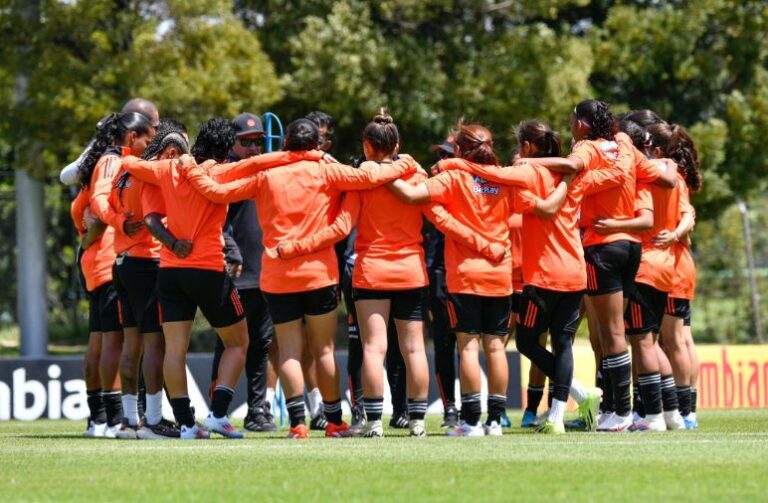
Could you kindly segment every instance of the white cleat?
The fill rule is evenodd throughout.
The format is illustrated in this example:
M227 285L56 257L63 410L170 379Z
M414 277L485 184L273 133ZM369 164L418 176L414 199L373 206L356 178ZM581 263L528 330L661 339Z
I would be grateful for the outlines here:
M632 430L635 431L642 431L663 432L667 430L667 427L662 414L653 414L655 415L648 414L645 418L641 418L633 423Z
M630 431L628 430L632 425L632 415L628 414L625 416L620 416L614 413L609 417L600 425L598 425L598 431L605 432L616 432L614 433Z
M603 412L598 417L598 422L597 431L607 431L607 425L611 424L614 420L615 412Z
M426 437L426 433L425 424L424 420L409 420L410 437Z
M84 437L89 438L100 438L104 437L105 432L107 428L107 423L97 423L93 421L89 421L88 427L84 433Z
M668 430L682 430L686 429L685 421L679 412L680 411L676 409L672 411L667 411L663 412L663 417L666 424Z
M493 421L489 424L483 424L484 434L487 436L493 436L498 437L503 436L502 427L497 421Z
M118 438L117 436L118 432L121 427L121 425L117 425L113 426L107 426L104 432L103 438L113 439Z
M382 420L376 420L372 421L368 421L365 425L362 431L361 436L367 438L379 438L384 436L383 425Z
M207 430L221 435L226 438L233 439L243 439L244 435L233 427L226 416L221 418L215 418L211 412L205 420L203 426Z
M115 438L121 439L134 440L138 439L137 432L139 426L133 426L129 424L125 419L123 421L116 431Z
M473 426L463 421L460 426L452 430L446 431L446 436L455 437L485 437L485 431L482 425L478 421L478 424Z
M181 426L181 430L180 437L183 440L206 439L210 439L210 433L199 425L196 424L191 427L188 427L184 425Z

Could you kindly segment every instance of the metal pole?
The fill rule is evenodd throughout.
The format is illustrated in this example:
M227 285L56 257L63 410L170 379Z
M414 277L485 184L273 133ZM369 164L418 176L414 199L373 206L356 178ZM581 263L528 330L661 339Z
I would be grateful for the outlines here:
M738 208L743 218L743 222L745 246L748 262L748 266L751 294L751 299L755 332L755 340L759 343L763 343L763 338L760 314L760 299L756 281L755 266L750 222L748 208L744 200L740 198L737 201Z

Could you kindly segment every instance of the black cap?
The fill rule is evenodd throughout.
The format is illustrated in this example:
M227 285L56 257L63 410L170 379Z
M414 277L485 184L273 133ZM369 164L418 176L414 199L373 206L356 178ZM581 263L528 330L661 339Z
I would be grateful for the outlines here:
M442 150L449 154L454 155L455 151L455 144L451 142L447 141L446 141L441 144L432 146L432 150L435 151Z
M238 137L256 133L263 134L264 132L261 119L256 115L249 113L242 113L233 119L232 122L233 126Z

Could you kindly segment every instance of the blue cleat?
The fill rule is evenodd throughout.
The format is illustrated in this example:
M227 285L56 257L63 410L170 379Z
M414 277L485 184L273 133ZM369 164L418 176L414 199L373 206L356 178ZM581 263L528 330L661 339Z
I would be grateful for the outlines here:
M526 410L522 419L521 424L521 428L530 428L538 426L537 416L533 413L527 410Z
M504 410L501 415L500 420L500 426L503 428L510 428L512 427L512 423L507 414L506 410Z

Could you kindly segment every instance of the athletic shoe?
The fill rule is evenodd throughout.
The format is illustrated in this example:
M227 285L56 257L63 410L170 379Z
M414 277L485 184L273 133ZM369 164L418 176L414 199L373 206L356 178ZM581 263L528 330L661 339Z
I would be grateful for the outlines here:
M483 428L485 436L502 436L503 434L501 425L495 421L493 421L489 424L483 424Z
M138 439L137 432L139 426L134 426L129 424L124 417L120 426L117 430L115 434L115 438L122 439L134 440Z
M578 404L578 409L580 417L585 421L585 429L588 431L596 431L598 424L598 413L600 404L602 397L602 391L598 388L588 388L586 391L586 398Z
M322 412L316 416L311 419L309 428L312 430L325 430L329 424Z
M537 420L536 414L528 410L527 409L524 413L521 423L521 428L527 428L534 427Z
M643 418L637 411L633 411L633 415L632 413L633 419L633 423L636 423L642 420Z
M606 431L606 426L613 422L615 414L614 412L603 412L598 418L598 422L597 431Z
M407 411L401 411L394 414L390 420L389 425L391 428L400 429L404 429L408 428L409 418Z
M534 433L545 434L565 434L565 427L562 421L557 422L547 419L540 425L534 429Z
M214 417L211 412L205 420L203 426L211 432L217 433L229 439L243 439L244 435L233 427L227 417L219 418Z
M87 438L100 438L104 437L107 426L107 423L97 423L93 421L89 420L88 426L86 430L83 435Z
M409 420L410 437L426 437L427 435L425 427L425 422L422 418L422 420Z
M210 439L210 433L197 423L190 427L182 425L180 429L180 440Z
M121 426L120 424L112 426L107 426L104 432L104 434L102 438L106 438L113 439L117 438L117 433Z
M244 419L244 429L253 432L277 432L278 428L265 413L259 411L257 412L249 412L247 416Z
M366 424L365 412L362 403L352 407L352 418L351 422L350 429L354 434L358 436L362 434L365 428Z
M328 423L325 429L325 436L331 438L348 438L354 436L347 423L342 421L341 425L328 422Z
M687 430L697 430L698 428L698 421L697 421L695 413L691 413L688 415L683 417L684 423Z
M580 417L564 422L564 426L566 430L583 431L587 431L586 424L585 420Z
M444 413L444 418L440 428L446 429L447 428L454 428L459 426L458 412L455 406L449 406Z
M537 427L544 423L548 418L549 414L549 409L547 409L547 410L537 416L533 424L534 427Z
M624 432L629 431L629 429L632 425L632 415L628 414L625 416L620 416L614 413L613 412L605 421L598 425L597 431L606 432Z
M663 415L661 414L647 414L646 417L634 422L631 431L643 431L662 432L667 430Z
M180 431L174 423L163 418L157 425L151 425L144 421L137 432L137 438L144 440L160 440L175 439L180 437Z
M381 420L373 420L375 421L370 421L365 425L363 430L361 434L362 437L370 438L377 437L384 437L383 425Z
M510 428L512 427L512 423L507 414L506 410L504 410L501 415L500 420L500 424L502 428Z
M686 429L686 426L684 420L679 411L676 409L672 411L665 411L663 414L666 425L668 430L682 430Z
M464 421L463 420L460 426L452 430L446 431L446 436L455 437L485 437L485 431L483 425L479 424L473 426L469 424Z
M309 430L305 424L300 424L296 426L291 428L288 434L285 438L290 439L309 439Z

